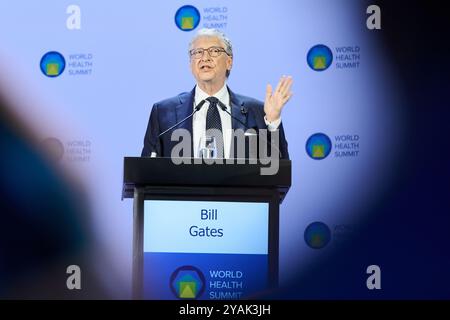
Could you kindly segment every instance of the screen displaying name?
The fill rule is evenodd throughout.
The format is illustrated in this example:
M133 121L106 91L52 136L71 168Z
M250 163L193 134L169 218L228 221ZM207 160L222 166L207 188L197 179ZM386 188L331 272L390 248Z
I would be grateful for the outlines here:
M245 202L146 200L144 206L144 298L151 299L239 299L253 296L257 293L266 289L268 281L268 249L269 207L268 203Z

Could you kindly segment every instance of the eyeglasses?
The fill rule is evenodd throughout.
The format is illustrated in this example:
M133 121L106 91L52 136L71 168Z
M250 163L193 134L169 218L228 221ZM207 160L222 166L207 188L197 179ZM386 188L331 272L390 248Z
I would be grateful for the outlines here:
M210 57L216 57L220 56L224 51L227 55L229 55L226 51L226 50L220 47L209 47L211 48L203 49L204 48L193 49L189 51L191 58L199 59L203 57L204 52L206 51L208 52Z

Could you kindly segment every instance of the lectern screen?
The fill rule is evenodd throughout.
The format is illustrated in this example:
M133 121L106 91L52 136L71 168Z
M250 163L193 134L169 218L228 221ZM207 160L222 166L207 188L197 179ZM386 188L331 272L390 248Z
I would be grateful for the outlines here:
M266 289L268 284L268 259L269 203L259 202L244 202L165 200L144 200L143 293L145 299L236 299L249 298Z

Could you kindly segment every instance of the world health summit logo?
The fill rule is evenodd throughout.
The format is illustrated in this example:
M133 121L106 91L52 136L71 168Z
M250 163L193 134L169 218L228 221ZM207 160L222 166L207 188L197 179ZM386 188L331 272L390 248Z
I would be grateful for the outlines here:
M309 137L306 143L306 151L309 156L313 159L317 160L321 160L325 158L330 154L332 146L330 138L326 135L322 133L316 133Z
M171 290L177 298L182 299L196 299L201 296L205 289L205 278L203 274L200 270L195 267L191 266L182 266L174 271L171 276L170 280L170 284Z
M312 69L316 71L323 71L327 69L331 64L333 60L333 56L331 50L326 46L322 44L318 44L320 45L316 45L310 49L307 55L307 62L311 69Z
M47 52L41 59L40 64L40 68L43 74L49 77L56 77L62 74L65 68L66 63L64 58L63 55L58 52L54 51L50 51L52 52Z
M305 229L304 236L305 241L308 246L314 249L320 249L326 246L329 242L331 238L331 232L328 226L321 222L313 222Z
M186 5L181 7L177 10L177 11L175 15L175 23L180 30L185 31L189 31L193 30L197 27L200 22L200 13L196 7L190 5Z
M48 154L52 160L57 161L55 162L60 161L64 154L64 146L60 140L56 138L52 137L49 137L42 141L41 145L44 151L45 150Z

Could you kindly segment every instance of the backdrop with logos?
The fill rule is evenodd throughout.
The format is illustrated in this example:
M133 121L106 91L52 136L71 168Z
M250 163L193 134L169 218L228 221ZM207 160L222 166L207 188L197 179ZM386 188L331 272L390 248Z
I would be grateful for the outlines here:
M188 45L197 30L203 27L220 29L232 40L235 61L227 84L234 92L264 100L266 83L276 84L282 75L290 75L294 78L293 96L284 109L282 116L292 162L292 186L280 209L280 282L283 286L352 242L352 238L369 218L364 208L378 200L394 173L404 137L402 115L397 107L401 98L390 60L382 45L378 31L367 27L371 14L366 12L369 3L358 1L267 0L249 1L226 0L210 1L65 1L44 0L37 2L20 0L0 3L0 60L5 91L17 102L15 112L38 133L43 147L52 149L60 164L79 180L89 197L91 222L98 246L98 272L103 274L115 296L128 298L131 292L132 230L132 201L121 199L124 156L140 156L152 103L193 89L195 82L189 67ZM356 258L349 262L355 269L366 270L367 260Z

